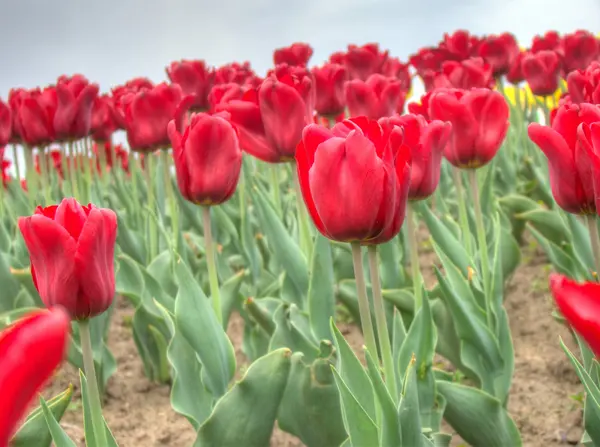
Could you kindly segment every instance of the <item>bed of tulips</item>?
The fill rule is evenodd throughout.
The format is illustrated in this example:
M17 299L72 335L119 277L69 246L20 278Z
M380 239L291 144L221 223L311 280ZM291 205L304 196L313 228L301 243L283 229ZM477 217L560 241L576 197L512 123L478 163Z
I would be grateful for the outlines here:
M535 238L556 271L548 280L557 305L556 325L569 325L580 349L575 354L563 346L585 389L584 446L600 446L600 284L600 244L597 214L600 203L600 40L589 32L538 35L525 51L509 33L479 37L458 30L433 47L420 49L405 65L374 44L350 46L319 67L308 67L313 48L300 42L274 52L274 68L261 79L247 63L211 68L202 61L176 61L167 68L168 84L136 78L103 94L83 76L62 77L45 89L12 89L7 104L0 102L0 146L26 162L9 171L10 161L2 161L3 182L0 197L0 446L75 446L59 423L72 397L72 388L46 402L37 394L64 360L80 369L86 445L98 447L118 445L102 415L102 398L107 382L118 366L106 343L115 295L122 297L136 310L132 320L133 338L149 380L170 384L172 408L186 418L197 433L194 446L268 447L275 423L309 447L448 446L453 436L442 429L443 419L469 445L491 447L521 446L520 433L507 410L514 368L513 346L504 301L506 284L519 263L523 239ZM243 351L252 363L237 382L234 349L225 329L233 312L244 320ZM427 229L437 257L435 287L425 288L420 269L417 236ZM337 326L336 317L343 313L361 326L365 349L354 353ZM409 101L414 78L422 80L426 91L420 99ZM120 131L126 132L128 148L115 142ZM433 356L445 358L443 370Z

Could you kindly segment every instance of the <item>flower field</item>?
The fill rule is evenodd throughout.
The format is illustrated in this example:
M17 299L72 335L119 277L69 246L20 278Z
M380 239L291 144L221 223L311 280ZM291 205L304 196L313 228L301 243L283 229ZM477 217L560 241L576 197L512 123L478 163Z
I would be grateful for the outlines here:
M41 88L13 89L0 105L2 180L0 204L0 446L183 446L431 447L472 445L486 447L575 445L600 446L600 236L600 37L583 30L563 35L550 31L520 45L512 34L477 36L461 30L446 34L436 46L419 49L404 62L376 44L350 45L317 66L310 44L298 43L273 51L273 68L262 76L248 62L212 67L201 60L179 60L166 67L167 82L156 84L141 76L118 86L99 86L78 73Z

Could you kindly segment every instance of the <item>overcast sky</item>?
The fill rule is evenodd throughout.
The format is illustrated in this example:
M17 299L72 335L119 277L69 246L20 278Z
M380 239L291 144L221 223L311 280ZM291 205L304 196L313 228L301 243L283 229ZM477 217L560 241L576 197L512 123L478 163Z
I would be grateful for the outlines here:
M99 84L104 91L135 76L147 76L156 82L165 79L164 67L173 60L184 58L202 58L215 65L233 61L249 60L261 75L272 65L272 49L297 41L308 41L316 49L311 63L321 63L332 52L343 48L349 43L378 42L402 60L421 46L437 43L444 32L464 27L478 34L512 31L526 46L534 35L553 28L566 33L579 28L600 31L600 0L448 0L210 0L16 0L2 0L0 36L0 97L5 99L11 86L35 87L53 82L58 75L80 72Z

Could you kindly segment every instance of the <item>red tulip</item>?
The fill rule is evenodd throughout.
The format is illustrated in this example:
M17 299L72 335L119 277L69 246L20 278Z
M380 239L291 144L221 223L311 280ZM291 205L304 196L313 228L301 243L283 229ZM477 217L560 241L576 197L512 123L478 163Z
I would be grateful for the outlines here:
M599 52L600 46L598 41L594 35L587 31L579 30L574 33L565 35L562 40L563 60L564 68L567 73L576 70L585 70L591 62L597 59Z
M511 68L514 61L517 57L520 51L517 41L513 34L509 33L503 33L499 35L492 35L488 36L483 39L479 48L479 56L483 58L490 65L495 76L500 76L508 73Z
M494 82L492 68L488 63L484 62L482 58L471 58L460 62L454 61L448 61L443 63L442 68L442 73L434 78L434 87L439 88L456 88L460 89L483 88L488 88L492 86Z
M535 95L542 96L552 95L557 89L559 84L560 66L560 61L556 52L552 51L541 51L537 53L530 53L523 56L521 66L524 78L527 82L531 90Z
M98 208L93 205L81 206L74 198L64 199L60 204L44 208L38 207L33 216L19 218L18 224L30 254L32 278L42 300L47 307L63 306L74 319L84 319L98 315L106 311L113 301L115 289L114 254L117 230L117 221L115 213L109 209Z
M312 68L311 72L314 78L316 91L316 101L315 108L318 113L323 116L329 117L338 115L344 111L346 104L344 89L344 85L348 78L348 73L346 68L342 65L329 63L322 66Z
M22 93L19 102L15 124L22 139L26 143L30 146L41 146L46 145L54 141L54 127L53 123L57 105L57 97L55 87L48 87L41 91L38 89Z
M228 83L224 84L214 85L209 94L208 99L210 110L215 110L219 104L226 103L232 100L241 100L244 94L249 88L236 83Z
M409 114L401 116L396 115L389 118L389 123L404 128L403 146L410 151L412 163L410 185L408 196L408 200L422 200L432 195L435 191L439 182L442 156L445 147L451 135L452 127L450 123L436 120L429 122L422 116Z
M126 128L125 111L125 104L123 103L123 99L127 99L131 97L131 95L144 91L151 90L154 88L154 84L148 78L139 77L130 80L123 85L113 88L112 92L114 117L119 128L124 130Z
M480 44L480 40L465 30L458 30L451 34L445 34L443 40L438 47L445 50L449 53L448 59L459 61L461 61L477 55L478 48Z
M239 132L240 143L243 150L264 161L273 163L289 161L293 159L297 145L301 138L303 128L313 120L314 96L314 85L310 75L305 69L295 69L284 64L277 67L275 71L265 80L258 90L250 90L246 92L241 100L233 100L217 107L218 110L227 110L230 114L230 119L236 126Z
M173 157L176 169L178 185L183 197L196 204L203 205L218 205L228 200L235 191L241 170L242 155L236 131L232 125L224 118L216 115L200 114L195 114L181 136L174 121L170 121L168 129L173 149Z
M151 151L168 147L170 142L167 133L167 127L169 122L174 119L181 129L184 116L192 100L190 96L183 99L181 89L178 85L169 85L162 83L149 90L144 90L123 99L125 114L125 121L128 141L131 149L137 151Z
M43 156L45 157L47 164L51 159L52 163L52 166L58 174L60 179L64 179L64 174L62 164L62 155L60 150L55 149L48 152L49 153L43 152ZM41 175L40 159L40 155L36 153L34 160L34 167L37 173Z
M7 104L0 100L0 147L4 147L11 139L12 129L13 124L12 119L12 113L10 108Z
M567 81L568 91L574 103L580 103L587 102L596 104L600 104L600 62L594 61L584 70L575 70L568 74Z
M109 95L102 95L95 98L92 110L91 127L92 137L94 141L109 141L112 135L118 128L117 122L115 118L115 114L113 100Z
M122 169L126 172L128 172L128 153L121 144L114 145L109 141L104 141L106 142L94 143L92 147L93 153L98 156L100 152L98 151L104 151L105 155L105 161L107 167L112 168L117 161L121 162ZM97 168L98 172L101 172L101 168L100 160L97 160ZM113 152L117 159L118 160L113 160Z
M507 80L512 84L517 85L526 79L523 77L522 64L523 57L528 53L524 52L519 52L516 56L511 65L506 75Z
M429 120L429 102L431 95L435 92L431 91L421 96L420 102L412 102L407 105L409 113L423 116L427 120Z
M550 183L553 195L558 205L566 211L575 214L587 214L595 212L595 206L594 189L592 179L592 161L589 154L578 140L577 130L581 123L591 124L600 120L600 108L590 104L583 104L579 105L565 105L560 107L556 114L551 127L545 126L535 123L529 125L528 131L529 137L542 151L547 156L549 167Z
M328 60L329 63L341 65L345 65L346 57L346 53L343 51L338 51L331 54Z
M576 156L582 159L581 164L589 161L591 170L591 179L595 201L596 213L600 213L600 124L600 120L590 124L583 121L577 129L577 143ZM582 181L590 181L589 176ZM585 151L585 155L578 154ZM581 106L590 106L583 103ZM590 171L585 170L588 174ZM589 183L585 186L589 187Z
M451 90L441 90L433 93L429 101L429 118L451 122L453 131L452 135L444 151L444 155L449 162L458 168L476 169L488 163L496 154L505 138L509 125L509 108L502 94L496 91L485 89L473 89L469 91Z
M279 48L274 51L273 58L275 65L284 64L284 63L292 66L307 66L309 60L313 53L312 47L306 43L295 43L287 47Z
M382 243L394 237L399 231L404 218L410 178L410 151L402 147L403 130L385 121L379 122L362 117L358 117L336 124L332 130L313 124L305 128L296 155L298 178L304 200L317 229L329 239L345 242L359 242L367 245Z
M440 71L442 65L448 58L448 53L446 50L438 48L426 47L427 48L422 48L414 55L410 56L409 61L412 66L416 69L419 76L423 78L429 76L433 73Z
M1 172L2 184L5 188L10 181L11 179L10 173L9 175L8 171L10 169L11 163L9 160L5 159L2 157L0 157L0 174Z
M254 87L258 87L262 81L256 74L251 67L249 62L245 62L241 64L235 62L233 63L227 64L216 69L215 74L215 84L234 83L242 85L249 85Z
M362 116L366 116L371 119L376 119L393 115L396 111L399 103L403 97L399 80L392 78L388 78L379 74L375 74L370 76L366 82L357 79L346 83L346 99L349 111L350 117Z
M57 107L53 122L56 138L60 140L68 140L84 138L88 136L91 128L92 112L94 101L98 94L99 88L97 84L89 84L89 81L82 75L77 74L71 77L60 76L56 85Z
M28 95L28 91L22 88L18 88L16 89L10 89L8 97L8 104L11 110L12 126L11 136L10 141L12 143L21 143L21 129L20 122L18 118L18 113L24 98Z
M366 81L372 74L380 73L382 68L388 57L388 51L381 52L377 43L369 43L362 46L353 45L349 45L344 61L349 73L350 79L354 79Z
M213 84L215 75L214 70L208 68L204 60L183 60L179 62L172 62L170 66L166 68L167 75L173 84L178 84L184 95L193 97L192 110L200 111L208 109L208 95Z
M561 313L569 324L586 342L596 357L600 359L600 284L593 282L588 282L580 283L559 274L552 274L550 277L550 288L555 301Z
M398 79L400 82L402 90L408 92L411 88L412 78L409 69L409 63L403 63L397 58L389 57L383 65L382 70L382 74L388 77L392 77Z
M9 441L16 431L31 403L65 358L67 353L70 328L70 321L68 316L60 307L50 311L42 310L32 312L0 332L0 446L4 447L9 445Z
M537 53L543 51L560 51L561 43L561 38L557 31L548 31L547 33L541 36L539 35L534 36L532 43L531 50L532 53Z

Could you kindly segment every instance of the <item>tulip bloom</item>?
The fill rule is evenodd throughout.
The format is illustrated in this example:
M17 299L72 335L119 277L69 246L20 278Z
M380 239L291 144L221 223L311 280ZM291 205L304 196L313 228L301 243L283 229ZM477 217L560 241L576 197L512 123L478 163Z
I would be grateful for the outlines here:
M346 83L346 99L349 111L351 117L362 116L366 116L371 119L376 119L393 115L396 111L399 103L403 97L399 80L392 78L388 78L379 74L375 74L370 76L367 81L355 80Z
M476 55L480 42L479 38L470 34L467 30L458 30L451 34L445 33L443 41L438 46L448 52L448 59L452 60L461 61Z
M40 310L31 313L4 329L0 334L0 446L4 447L8 445L30 405L42 388L65 358L67 353L70 328L70 320L67 314L60 308L56 308L50 311Z
M577 131L577 146L578 152L585 152L584 155L578 154L584 163L591 163L591 176L595 201L596 213L600 213L600 126L600 121L589 124L585 122L578 126ZM590 106L583 103L581 106ZM589 176L586 180L589 180Z
M99 88L97 84L90 84L88 80L83 76L78 74L71 77L60 76L56 85L57 107L53 122L56 137L60 140L68 140L84 138L88 136L91 128L92 112L94 101L98 94Z
M550 127L534 123L529 125L528 131L529 137L542 151L548 158L550 182L552 193L558 205L566 211L575 214L590 214L596 211L594 190L592 178L592 162L588 153L578 140L578 128L582 123L589 124L600 121L600 108L590 104L583 104L579 105L564 105L559 108Z
M420 102L413 102L409 103L407 107L409 113L423 116L427 120L429 120L429 102L431 97L434 92L430 91L421 96Z
M474 89L469 91L451 90L441 90L433 93L429 101L429 118L451 122L453 131L452 135L444 151L444 155L449 162L458 168L476 169L488 163L496 154L505 138L509 125L509 108L502 94L496 91L485 89Z
M8 97L8 104L11 110L12 126L11 137L9 141L12 143L21 143L21 130L20 123L18 119L18 113L24 98L28 95L28 91L22 88L18 88L16 89L10 89Z
M140 92L154 89L154 84L149 79L141 77L137 78L134 78L122 85L115 87L111 90L112 94L112 102L115 120L120 129L126 129L125 110L125 104L123 100L129 101L132 96Z
M0 147L4 147L11 139L12 129L13 124L12 119L12 113L10 108L7 104L0 100Z
M18 108L16 112L16 122L14 123L22 140L30 146L46 145L54 141L54 126L53 124L57 106L57 97L55 87L49 87L41 91L39 89L28 91L23 93L19 100Z
M91 127L92 137L94 141L109 141L113 133L117 130L118 126L115 117L114 107L112 98L106 94L95 98L92 110L91 123Z
M199 205L216 205L227 201L235 191L241 171L242 155L236 131L232 125L221 116L204 114L194 114L183 135L179 133L175 120L169 123L168 131L172 144L174 161L176 169L178 185L183 197L192 202Z
M180 128L187 109L193 98L188 96L184 101L181 89L178 85L169 85L162 83L149 90L143 90L138 93L123 99L125 114L125 125L129 144L132 150L152 152L169 146L170 141L167 134L167 127L169 122L174 119Z
M410 179L410 151L403 147L403 130L385 121L379 123L362 116L338 123L331 130L315 124L305 127L296 155L298 178L302 194L308 210L318 230L329 239L344 242L359 242L365 245L378 244L388 241L398 233L404 218Z
M523 57L528 53L524 52L519 52L516 56L511 65L506 75L507 80L511 83L515 85L519 84L525 79L523 75L522 67L522 63Z
M579 30L571 34L566 34L562 40L563 60L564 68L567 73L576 70L585 70L591 62L597 59L600 48L599 42L593 34L587 31Z
M441 74L434 78L434 87L439 88L456 88L460 89L483 88L488 88L492 86L494 81L493 76L492 67L481 58L471 58L460 62L454 61L443 62Z
M348 73L346 68L341 64L326 64L321 67L314 67L311 71L314 78L316 91L316 99L315 108L319 115L330 117L338 115L344 111L346 103L344 88L345 84L348 79Z
M251 67L249 62L245 62L241 64L235 62L233 63L227 64L217 68L215 71L215 77L214 81L215 85L229 83L236 83L242 85L248 85L254 87L258 87L262 81L256 74Z
M351 79L366 81L372 75L376 73L380 73L382 68L388 57L388 51L381 52L377 43L369 43L362 46L352 45L348 45L348 50L344 57L344 63L347 68Z
M432 195L435 191L439 182L443 151L451 135L452 127L451 123L435 120L428 122L423 116L407 114L401 116L395 115L386 120L391 124L404 128L404 137L403 146L410 151L412 163L410 185L408 195L408 200L422 200Z
M109 209L98 208L93 205L81 206L74 198L64 199L60 204L44 208L38 207L33 216L19 218L18 224L30 254L32 278L42 300L47 307L63 306L74 319L86 319L100 314L107 310L113 300L115 292L114 252L117 230L117 221L115 213Z
M448 52L439 48L425 47L420 49L416 54L410 56L409 61L412 66L417 70L418 75L422 78L428 77L433 73L439 72L443 63L448 59Z
M483 39L479 48L479 56L483 58L490 65L495 76L501 76L508 73L514 61L517 57L520 51L517 41L513 34L509 33L503 33L499 35L492 35L488 36Z
M521 64L522 73L530 88L533 93L538 96L548 96L553 94L557 89L559 85L560 65L560 60L556 52L544 50L537 53L532 53L524 55Z
M562 41L560 36L558 32L554 31L549 31L542 35L537 35L533 37L531 48L531 53L537 53L543 51L560 51Z
M173 84L178 84L184 96L193 96L193 101L191 106L193 110L201 111L208 109L208 95L213 84L214 80L214 70L207 68L206 63L202 60L183 60L179 62L173 62L166 69L166 73Z
M593 62L584 70L575 70L568 74L567 81L568 91L572 101L575 103L581 103L586 102L596 104L600 104L600 62Z
M297 145L301 138L303 127L313 122L314 94L314 84L310 75L305 69L290 67L284 64L277 67L262 84L257 90L252 89L246 92L241 100L234 100L221 105L216 109L228 111L232 122L238 130L242 149L261 160L272 163L284 162L293 160Z
M308 62L313 53L312 47L306 43L294 43L288 47L279 48L274 51L273 60L275 65L284 64L284 63L293 66L300 66L304 67L308 65Z
M391 77L398 79L400 82L402 90L409 92L411 89L412 78L409 69L409 64L401 62L398 58L389 57L383 65L382 69L382 73L384 76Z
M555 301L559 310L569 324L586 342L596 357L600 359L600 284L593 282L589 282L579 283L562 275L556 274L550 275L550 288Z
M212 112L221 104L227 103L232 100L242 100L244 93L250 88L248 88L236 83L228 83L224 84L220 84L213 86L208 96L209 107Z

